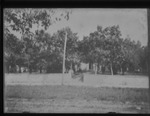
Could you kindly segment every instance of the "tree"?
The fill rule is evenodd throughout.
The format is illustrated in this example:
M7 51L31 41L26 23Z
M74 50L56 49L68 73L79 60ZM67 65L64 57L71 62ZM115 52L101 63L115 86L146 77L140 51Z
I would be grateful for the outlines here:
M121 40L120 35L121 37L121 30L120 32L119 27L118 25L116 26L107 27L104 29L105 43L105 47L104 49L109 51L109 55L108 53L107 57L110 67L112 76L114 74L117 74L117 69L118 59L120 55L121 45L120 47Z
M148 47L146 46L144 46L140 49L142 49L142 53L140 52L141 57L140 58L140 63L139 64L141 68L143 73L148 73Z
M121 49L121 53L123 61L123 65L122 63L120 64L125 67L121 67L124 68L124 72L127 68L129 70L127 71L134 72L136 70L140 70L142 69L141 64L140 62L146 58L142 57L144 56L144 49L142 47L140 42L139 41L135 42L136 41L131 41L130 37L128 36L126 39L122 40Z
M38 30L38 27L44 27L45 31L52 23L54 23L61 20L63 18L65 18L67 21L69 18L70 11L65 10L62 12L60 12L55 9L4 9L4 35L6 40L8 36L8 33L10 33L10 30L17 31L15 32L20 32L21 36L21 40L20 38L21 43L23 43L23 50L21 55L20 53L20 56L16 55L13 55L17 57L17 63L19 64L23 61L19 58L18 60L18 57L22 57L23 55L25 62L26 63L27 63L29 68L32 69L33 67L35 68L36 61L34 60L36 59L35 54L37 54L37 52L34 52L41 48L37 48L34 43L35 33L31 31L32 27L35 26ZM16 44L16 46L20 46L20 44ZM59 14L59 16L57 15L55 14ZM31 73L32 71L30 70L30 71ZM11 58L6 58L9 59ZM14 41L13 39L12 41ZM32 43L29 43L30 42Z
M65 27L67 28L64 28L60 30L58 30L56 35L54 36L58 39L56 39L56 44L55 46L57 47L57 51L59 51L61 57L63 57L63 51L65 39L65 33L67 32L66 52L66 59L67 63L65 64L67 69L70 69L70 66L73 66L73 62L74 63L78 60L80 59L76 56L78 55L77 52L77 44L78 40L77 33L73 33L69 27Z
M32 42L29 43L27 48L31 48L37 50L37 53L36 51L32 52L37 54L35 55L34 53L34 55L31 59L33 58L37 60L36 61L35 63L38 68L40 71L41 73L41 70L46 69L48 73L51 72L61 72L62 70L62 59L63 55L64 39L64 35L67 30L68 36L67 42L66 59L66 68L69 69L71 65L77 58L77 49L76 51L77 45L77 41L78 39L77 34L72 32L70 28L64 28L60 30L59 30L51 36L51 35L47 33L43 30L38 31L37 29L36 34L34 38L33 40L32 38ZM33 55L28 53L29 57L30 56ZM37 56L36 57L36 58L33 57ZM28 46L30 45L31 47Z
M19 70L21 65L23 65L22 61L23 59L22 54L21 56L23 49L23 43L14 35L9 33L6 38L6 36L4 36L4 57L6 65L6 69L9 73L9 69L10 70L14 69L13 73L14 72L16 72L15 69L16 69L16 65L17 65L19 66Z
M98 68L100 64L103 65L109 64L113 69L112 70L115 68L111 66L114 65L116 65L117 57L118 54L120 50L120 43L119 45L121 33L119 29L119 26L116 26L108 27L104 29L103 30L101 26L97 26L97 31L90 33L89 37L84 37L82 41L81 43L80 41L80 47L83 57L84 60L90 62L91 64L95 63L98 64Z
M19 9L12 9L8 8L10 9L4 9L4 21L5 21L4 23L6 27L11 27L13 30L18 31L22 34L23 37L24 35L25 34L31 32L32 27L35 25L37 25L39 27L44 27L45 30L53 23L57 21L59 21L63 18L64 18L68 20L69 19L69 15L70 11L67 11L67 10L60 13L55 9L33 9L29 8ZM55 16L55 15L59 13L59 16Z
M111 69L111 74L117 74L119 70L123 75L125 71L128 71L135 72L135 70L146 70L147 68L146 64L147 60L146 60L148 56L146 55L147 49L148 48L144 46L142 47L140 42L138 41L136 42L131 40L129 36L126 38L125 39L121 38L121 32L118 25L117 26L113 26L107 27L103 29L101 26L97 26L97 30L89 34L89 36L87 36L83 37L83 40L79 41L78 44L78 50L80 54L80 57L83 62L91 64L90 65L90 70L92 67L93 63L97 64L97 67L99 67L99 65L103 66L103 68L109 66L110 71ZM95 72L96 74L96 69Z

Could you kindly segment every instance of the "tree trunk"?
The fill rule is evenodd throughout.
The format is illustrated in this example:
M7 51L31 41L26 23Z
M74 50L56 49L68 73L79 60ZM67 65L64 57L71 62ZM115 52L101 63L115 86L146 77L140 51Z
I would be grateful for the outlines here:
M123 66L122 71L122 75L124 75L125 69Z
M99 71L99 65L100 65L98 61L97 70L97 74Z
M93 70L93 62L90 61L89 64L89 69L92 70Z
M19 66L18 65L19 69L19 73L21 73L21 67Z
M102 65L99 65L99 71L102 72Z
M92 68L92 64L93 63L89 62L89 67L90 71Z
M29 72L30 73L32 73L32 69L30 67Z
M121 66L121 70L120 72L123 76L123 71Z
M42 67L40 67L40 73L42 73Z
M11 71L11 67L12 66L8 65L8 73L12 72Z
M29 73L32 73L32 69L30 65L29 66Z
M111 75L115 75L113 73L113 67L111 62Z
M95 76L97 73L97 65L95 63Z
M12 73L16 73L16 68L14 64L11 66L11 69Z
M71 61L71 65L70 69L73 69L73 66Z

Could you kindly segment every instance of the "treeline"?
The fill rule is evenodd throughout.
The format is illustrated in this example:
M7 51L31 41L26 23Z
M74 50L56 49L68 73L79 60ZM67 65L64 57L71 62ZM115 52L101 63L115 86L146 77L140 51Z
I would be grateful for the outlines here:
M5 61L6 71L9 72L17 72L17 69L19 69L18 73L19 72L21 72L21 67L23 67L27 69L30 73L39 71L41 72L43 71L49 73L49 72L53 72L57 73L62 71L63 52L64 46L64 39L65 31L69 32L68 33L67 39L68 38L67 42L66 63L66 68L72 59L73 61L72 56L76 55L74 53L76 49L77 41L78 38L76 33L71 33L73 32L69 29L71 28L66 28L59 31L52 36L44 31L45 30L37 31L33 38L24 37L23 39L19 39L15 36L12 34L8 34L7 38L3 39L5 40L5 46L4 44L5 50L4 49L5 54L4 57Z
M116 74L120 71L122 75L125 72L132 72L139 71L137 72L147 73L147 64L148 66L147 59L148 56L147 51L147 46L141 46L140 42L131 41L129 37L125 38L121 38L121 32L118 26L112 26L104 28L97 26L97 30L84 37L80 39L79 38L76 33L72 32L72 31L69 27L58 30L55 34L51 35L45 31L47 27L51 25L51 18L49 13L54 11L38 10L15 10L7 9L4 13L4 47L4 60L5 72L11 73L22 72L21 69L24 68L24 71L30 72L30 73L34 72L47 73L62 73L62 67L64 48L65 33L67 32L67 38L66 61L66 71L72 67L75 71L75 65L80 66L80 62L89 63L89 69L95 69L96 74L100 69L104 73L107 68L112 74ZM37 29L34 33L30 31L34 23L36 24L40 24L46 28L41 30ZM17 38L15 35L10 32L8 27L6 24L13 30L17 31L21 33L21 38ZM64 17L68 19L68 12L66 15L64 12ZM95 63L95 68L93 66Z
M141 46L141 45L140 41L135 42L134 39L132 42L130 38L130 37L125 38L121 38L121 32L119 28L119 26L113 26L107 27L103 29L101 26L97 26L97 30L92 33L89 34L89 36L84 37L82 41L79 42L79 50L82 52L80 52L82 55L82 59L84 62L88 62L90 65L90 69L94 68L93 67L93 63L98 71L101 66L101 70L104 74L106 68L110 71L112 75L115 74L116 74L119 72L122 74L124 74L124 72L139 72L146 73L147 71L148 64L147 59L148 59L147 46Z
M17 38L14 34L8 34L6 38L4 38L4 56L5 68L7 72L21 72L21 67L27 68L29 72L44 72L51 73L49 72L58 73L62 72L62 67L64 44L65 34L67 31L67 37L66 60L66 69L68 69L76 64L80 64L82 62L89 63L90 69L93 69L93 63L97 68L97 72L100 67L108 68L112 74L117 74L118 71L124 73L125 71L132 72L138 71L143 72L147 72L147 47L141 46L141 44L138 40L137 42L133 41L129 38L124 39L120 37L121 33L118 26L107 27L103 30L101 26L97 26L97 30L85 37L81 40L78 39L77 33L73 33L70 28L66 28L62 29L51 35L43 30L37 31L33 37L29 38L30 37L25 37L22 39Z

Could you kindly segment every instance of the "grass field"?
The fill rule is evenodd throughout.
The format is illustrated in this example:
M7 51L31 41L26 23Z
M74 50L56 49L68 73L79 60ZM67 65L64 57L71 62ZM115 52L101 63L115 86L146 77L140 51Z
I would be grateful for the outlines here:
M130 88L148 88L148 76L129 75L123 75L125 76L119 75L114 75L116 76L108 75L98 75L88 74L84 74L84 82L79 81L79 79L73 79L67 74L65 74L63 81L64 84L67 85L85 86L98 87L113 87ZM5 84L8 85L61 85L62 81L62 74L25 74L21 73L23 74L5 74Z
M78 79L72 80L72 82L76 83L72 86L68 84L71 80L69 81L69 77L66 76L66 78L64 81L66 85L61 86L61 77L59 74L47 75L38 75L32 74L34 75L18 74L10 74L5 77L5 112L15 112L19 113L24 112L38 113L36 112L45 113L105 113L109 112L126 113L149 113L148 97L148 90L147 86L146 77L137 77L139 76L132 77L128 76L120 77L122 76L114 77L114 83L110 86L109 82L113 82L112 80L113 78L105 75L98 77L92 75L86 76L83 83L78 81ZM128 82L134 77L134 82L138 82L145 83L146 86L142 86L141 88L135 87L139 84L136 83L132 88L124 87L119 87L119 85L112 87L116 80L116 83L122 83L126 80L126 86L128 86ZM93 82L95 82L95 86L99 82L105 86L98 87L94 86ZM91 81L94 77L97 81ZM131 81L129 85L133 84ZM90 80L92 84L89 84ZM81 84L83 86L77 86ZM140 80L142 78L142 82ZM30 77L30 82L29 80Z

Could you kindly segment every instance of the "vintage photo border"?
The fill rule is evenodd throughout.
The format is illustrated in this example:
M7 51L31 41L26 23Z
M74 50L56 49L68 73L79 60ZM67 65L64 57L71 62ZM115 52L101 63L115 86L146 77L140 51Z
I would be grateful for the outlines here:
M76 0L77 1L73 0L68 1L62 0L55 0L57 1L51 0L3 0L1 6L1 38L3 38L3 9L6 8L149 8L148 11L148 37L149 59L148 58L149 64L148 72L149 74L149 79L150 77L150 6L147 4L150 4L150 2L147 1L149 0L135 0L130 1L128 0L104 0L106 1L102 0L99 1L95 0L80 0L82 1ZM4 97L4 95L3 97L4 91L4 73L3 75L4 69L4 63L3 65L3 69L1 73L3 78L1 78L1 91L3 91L3 95L2 93L1 96L1 106L5 106L4 105L3 101ZM2 51L3 49L3 39L0 40L2 41L1 43ZM3 113L4 108L2 107L1 107L2 108L1 110L3 114L4 112ZM150 88L150 78L149 80L149 90ZM150 97L150 94L149 95Z

